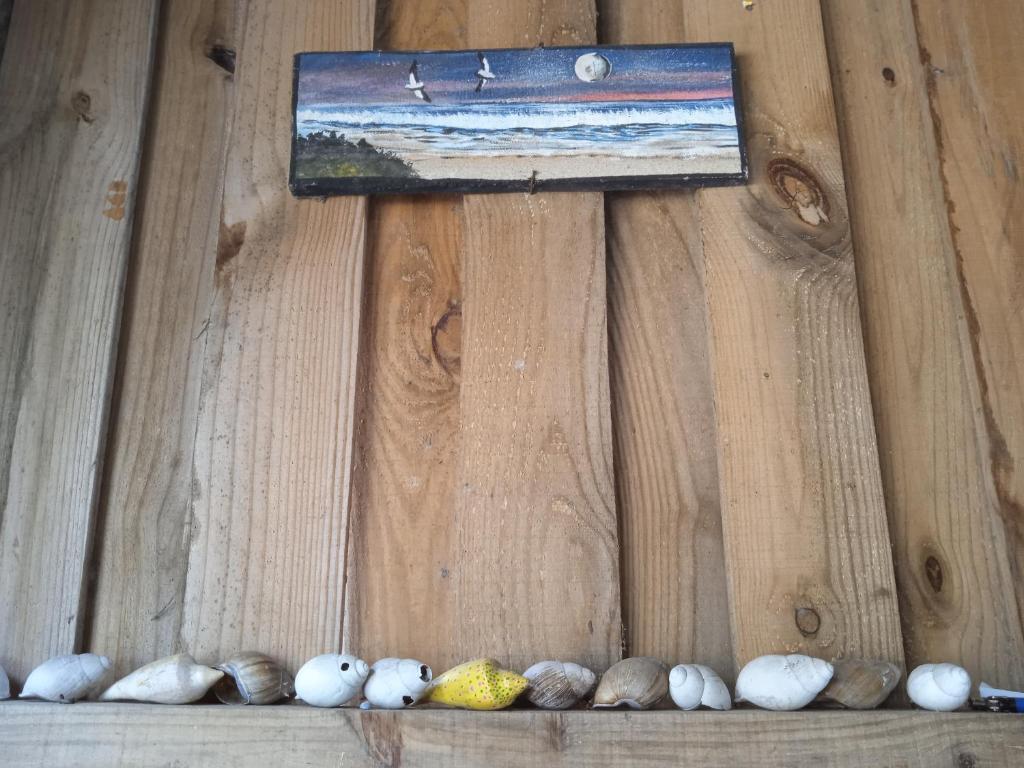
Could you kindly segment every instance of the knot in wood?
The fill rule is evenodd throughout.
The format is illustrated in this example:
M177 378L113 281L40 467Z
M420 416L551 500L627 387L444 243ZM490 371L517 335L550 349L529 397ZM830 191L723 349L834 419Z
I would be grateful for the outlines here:
M445 372L452 376L457 376L461 369L461 306L457 303L453 303L441 316L433 326L431 332L432 350L436 359Z
M94 117L91 113L91 97L86 91L76 91L71 98L71 107L81 120L87 123L93 123Z
M775 158L768 163L767 174L774 190L787 206L805 223L812 226L821 226L829 222L830 205L820 183L811 171L790 158Z
M806 607L798 607L795 612L795 619L797 628L803 636L808 637L816 635L820 629L821 621L820 616L814 608Z
M944 580L943 570L940 562L934 555L930 555L926 558L924 566L927 579L933 590L937 593L941 592Z

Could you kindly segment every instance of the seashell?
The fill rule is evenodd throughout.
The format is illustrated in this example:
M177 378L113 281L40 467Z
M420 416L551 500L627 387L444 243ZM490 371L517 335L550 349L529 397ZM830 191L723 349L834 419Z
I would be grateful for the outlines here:
M896 664L883 660L848 659L834 662L834 676L818 698L823 700L837 703L847 708L863 710L876 708L884 702L895 688L901 678L901 670Z
M0 665L0 700L4 700L10 698L10 682L5 670Z
M297 697L314 707L337 707L349 701L358 695L370 671L369 664L353 655L332 653L316 656L305 663L300 669L295 679L295 689Z
M500 668L497 662L492 659L477 659L452 668L433 681L427 695L429 701L472 710L494 710L508 708L530 683L525 677L514 672Z
M660 661L650 657L635 657L620 661L607 670L602 677L594 696L593 703L594 708L610 708L624 705L634 709L647 709L665 697L669 690L668 667Z
M177 654L153 662L142 667L116 682L99 696L99 701L135 701L162 704L188 704L203 698L212 686L224 676L224 672L196 663L189 654Z
M111 668L111 661L106 657L87 653L76 655L65 655L52 658L35 668L30 674L20 695L21 698L39 698L56 702L70 703L85 697L102 683Z
M370 674L363 687L363 695L372 707L388 709L400 709L414 704L420 700L430 686L433 678L430 667L416 660L410 659L386 658L374 663L370 669Z
M596 682L596 675L591 670L576 663L549 660L535 663L522 674L530 682L526 692L528 700L541 709L557 710L569 708L575 704L592 690Z
M696 664L681 664L673 668L669 674L669 692L673 700L678 707L685 710L692 710L700 706L721 710L730 710L732 706L732 697L724 682L709 666Z
M917 667L909 675L907 681L907 691L912 701L920 707L935 711L953 711L964 705L968 700L971 688L971 679L967 671L961 667L950 663L926 664Z
M988 698L992 697L1024 699L1024 692L996 688L982 681L979 686L979 694L981 698Z
M808 705L826 686L832 678L834 670L832 665L824 660L800 654L768 655L756 658L743 667L737 679L736 688L737 700L750 702L762 708L779 711L796 710Z
M255 652L243 652L214 667L226 673L213 687L214 693L221 702L227 704L250 704L257 705L270 704L293 695L295 691L292 677L287 671L268 656Z

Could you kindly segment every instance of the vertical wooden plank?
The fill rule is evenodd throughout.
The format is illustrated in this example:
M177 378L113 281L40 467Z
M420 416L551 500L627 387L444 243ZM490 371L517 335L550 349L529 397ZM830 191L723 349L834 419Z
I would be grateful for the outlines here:
M0 72L0 321L0 595L0 662L16 680L49 655L73 650L81 620L80 601L98 486L125 270L129 246L157 3L152 0L99 0L85 4L40 0L16 5Z
M686 4L686 28L692 40L734 40L739 58L752 180L746 187L699 192L720 458L723 519L735 656L739 664L771 650L801 650L825 657L860 655L902 661L902 643L862 340L852 252L833 101L823 40L819 3L809 0L772 0L745 11L742 4L706 0Z
M958 275L957 257L950 231L927 90L931 74L920 62L911 4L828 0L823 4L847 177L871 382L908 667L942 658L963 664L975 678L1024 685L1024 645L1007 553L1007 538L991 473L990 453Z
M456 491L457 560L452 576L457 594L458 623L453 627L452 640L461 657L488 653L519 669L541 658L572 658L601 670L619 658L621 627L618 581L618 550L613 488L607 359L604 224L601 194L471 195L464 199L463 341L460 406L462 429ZM594 4L585 0L531 1L512 4L481 0L469 3L468 41L481 48L583 43L594 40L596 24Z
M459 662L450 638L455 605L449 574L455 557L452 526L456 459L459 442L459 391L461 340L462 197L430 196L382 197L372 201L369 222L367 269L357 402L344 644L370 660L390 655L420 658L440 671ZM377 20L377 46L385 49L464 48L466 6L461 0L393 0L384 4Z
M668 660L707 662L729 680L733 670L719 498L713 398L709 363L699 215L695 193L689 191L606 195L609 245L608 282L609 345L622 573L622 601L628 655L649 655ZM675 2L606 2L599 4L602 42L636 44L686 41L682 4Z
M2 62L5 43L9 26L13 0L0 0L0 62Z
M191 513L193 457L201 375L213 281L232 90L232 40L234 3L229 0L167 0L162 7L156 72L125 305L117 385L97 535L96 575L89 626L89 648L111 656L120 674L179 649Z
M1024 54L1019 39L1024 23L1024 8L1011 0L925 3L914 0L921 59L925 74L963 301L994 488L1007 540L1019 614L1024 619L1024 473L1019 465L1024 459L1024 315L1022 256L1024 252L1024 190L1020 168L1024 151L1024 94L1018 74L1024 64ZM1019 666L1015 678L1022 680Z
M293 53L304 50L369 48L372 44L373 0L307 0L290 4L261 0L242 3L231 135L226 167L213 298L206 348L194 460L192 532L182 633L185 648L207 659L251 647L272 654L293 667L315 653L339 648L341 639L353 399L365 228L364 198L296 201L286 186L290 144Z

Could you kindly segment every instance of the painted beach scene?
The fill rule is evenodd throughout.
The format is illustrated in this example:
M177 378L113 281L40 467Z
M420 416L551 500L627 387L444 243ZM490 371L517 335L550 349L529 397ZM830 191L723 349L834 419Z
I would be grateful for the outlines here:
M528 188L625 189L743 181L745 169L735 90L733 49L729 44L655 46L611 46L429 52L304 53L296 56L292 189L297 195L433 191L493 191Z

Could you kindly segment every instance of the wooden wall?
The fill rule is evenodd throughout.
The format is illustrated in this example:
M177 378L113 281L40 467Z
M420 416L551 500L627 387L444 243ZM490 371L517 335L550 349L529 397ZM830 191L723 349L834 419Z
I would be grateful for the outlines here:
M866 654L908 665L950 659L993 684L1024 686L1024 474L1024 314L1021 303L1024 203L1018 169L1024 149L1019 72L1024 11L1015 1L820 0L581 0L211 0L15 0L0 76L0 663L18 680L47 655L79 649L108 653L121 672L180 649L208 662L245 647L272 652L294 669L311 654L344 648L368 657L415 655L439 669L483 653L519 668L545 656L580 660L602 670L624 654L713 663L728 679L753 655L800 650L829 658ZM752 178L746 187L652 193L294 200L286 190L292 55L299 50L567 45L732 40L739 56Z

